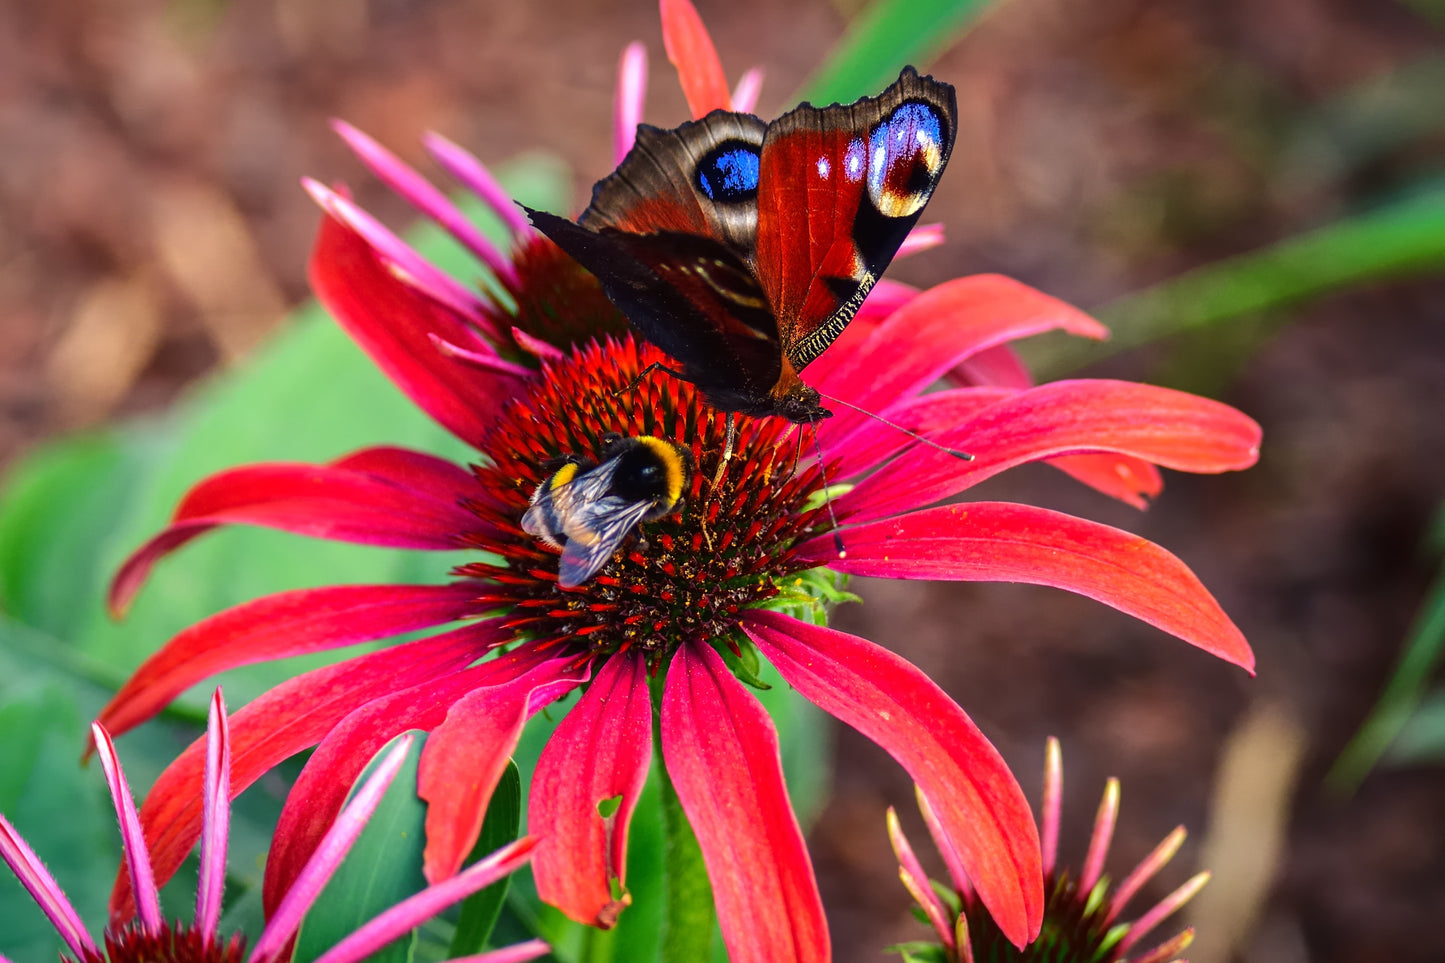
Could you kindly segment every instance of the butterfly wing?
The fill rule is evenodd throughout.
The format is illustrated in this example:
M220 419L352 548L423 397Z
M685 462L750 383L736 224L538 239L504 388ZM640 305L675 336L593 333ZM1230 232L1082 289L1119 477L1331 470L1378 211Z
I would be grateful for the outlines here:
M708 237L683 233L632 234L606 227L599 233L552 214L527 210L536 227L598 278L606 294L644 338L681 363L683 377L698 386L713 404L725 410L746 410L749 403L763 397L776 381L782 360L776 326L761 287L744 261L728 247Z
M635 144L614 173L595 184L591 201L578 223L597 232L610 228L632 234L679 233L712 238L746 257L753 248L757 225L757 200L760 157L766 126L757 116L719 110L670 130L639 124Z
M753 268L776 318L781 346L793 368L800 370L833 342L850 320L919 217L948 161L957 128L956 98L952 86L919 75L909 66L894 84L877 96L821 109L804 104L768 125L760 155L757 234Z

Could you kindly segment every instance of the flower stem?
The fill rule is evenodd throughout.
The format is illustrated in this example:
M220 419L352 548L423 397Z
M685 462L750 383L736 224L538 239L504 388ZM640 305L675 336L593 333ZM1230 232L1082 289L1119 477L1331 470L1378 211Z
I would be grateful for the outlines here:
M657 770L660 776L664 834L664 879L665 907L659 963L695 963L712 959L712 942L715 925L715 909L709 882L699 846L659 754Z

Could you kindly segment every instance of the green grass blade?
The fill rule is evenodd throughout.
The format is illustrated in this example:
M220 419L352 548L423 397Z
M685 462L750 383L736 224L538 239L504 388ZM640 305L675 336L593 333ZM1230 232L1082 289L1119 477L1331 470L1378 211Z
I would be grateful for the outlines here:
M843 38L794 100L808 100L818 105L852 101L862 96L875 94L895 80L902 67L908 64L923 65L941 53L959 35L960 29L990 7L989 0L876 0L854 18Z
M1267 248L1204 266L1158 285L1116 301L1094 312L1113 332L1110 341L1100 344L1051 337L1023 347L1030 364L1045 378L1056 377L1113 354L1166 337L1272 311L1348 287L1445 270L1445 189L1436 188L1406 201L1351 218L1279 242Z

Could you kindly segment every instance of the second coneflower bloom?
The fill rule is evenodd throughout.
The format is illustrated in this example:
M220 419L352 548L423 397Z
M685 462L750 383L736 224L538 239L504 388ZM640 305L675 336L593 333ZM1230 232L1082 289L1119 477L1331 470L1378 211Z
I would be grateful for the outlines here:
M1191 944L1194 933L1190 927L1146 950L1140 945L1157 926L1188 902L1210 880L1209 872L1199 872L1133 921L1122 920L1126 905L1171 860L1187 836L1184 827L1178 827L1115 886L1103 872L1120 810L1119 781L1108 779L1083 862L1077 870L1059 863L1057 856L1063 792L1061 751L1057 739L1048 739L1043 787L1041 823L1046 899L1044 921L1039 936L1025 947L1016 947L980 909L969 875L938 823L934 805L920 787L917 794L920 809L950 876L948 885L930 881L901 829L896 814L890 807L887 826L900 865L900 879L917 902L919 914L936 930L937 942L913 942L894 947L908 963L974 963L980 961L1031 963L1167 963Z
M439 164L495 207L515 230L510 257L490 245L434 187L355 129L340 131L373 170L491 266L502 299L467 288L432 266L339 193L310 184L326 215L310 265L317 296L410 399L478 451L469 467L403 448L365 449L328 464L257 464L206 478L182 500L170 526L137 551L117 575L111 604L122 610L160 557L218 525L249 524L364 544L477 553L446 585L340 586L281 593L238 606L186 629L143 665L100 717L115 732L140 724L195 682L223 669L461 622L460 626L294 677L237 713L236 792L291 754L315 747L287 801L266 870L268 908L296 875L371 754L402 730L429 730L419 788L428 803L426 873L434 881L455 873L477 837L488 798L529 716L576 688L584 691L545 748L530 785L529 830L541 838L532 863L540 896L579 922L609 926L626 904L627 829L653 757L653 676L660 682L660 754L702 850L732 960L828 960L828 936L811 864L783 783L776 732L764 709L728 667L734 653L751 646L803 695L886 748L937 804L937 821L1006 938L1020 945L1038 933L1044 904L1039 840L1024 796L994 748L954 701L907 661L867 641L784 613L811 605L824 581L813 570L903 578L1010 580L1052 585L1096 598L1240 666L1253 665L1246 641L1187 567L1159 546L1117 529L1027 505L986 501L928 507L1016 464L1045 459L1105 492L1138 504L1159 490L1155 465L1203 473L1245 468L1257 458L1258 426L1231 407L1170 390L1114 381L1070 381L1032 387L1005 342L1052 328L1102 338L1102 327L1071 307L1001 277L965 277L922 293L882 282L848 332L806 372L814 386L975 455L971 463L916 445L897 432L844 410L818 428L821 461L806 430L777 419L740 420L737 454L714 486L725 422L690 386L660 374L632 383L658 352L634 342L593 279L528 227L477 160L437 137L427 142ZM658 436L690 451L695 464L681 511L647 524L593 578L572 589L557 585L557 552L519 526L534 491L567 455L597 459L609 434ZM199 812L186 789L200 779L203 749L196 745L163 773L141 814L162 876L174 871L199 834ZM690 6L664 3L664 29L695 115L728 105L720 67ZM620 116L635 118L640 95L638 54L627 53ZM836 531L819 493L831 485ZM966 386L926 392L945 375Z

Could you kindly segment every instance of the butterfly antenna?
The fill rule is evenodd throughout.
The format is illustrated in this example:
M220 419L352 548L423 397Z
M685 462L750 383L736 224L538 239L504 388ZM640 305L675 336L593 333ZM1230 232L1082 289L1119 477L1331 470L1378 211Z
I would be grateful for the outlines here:
M820 393L822 397L833 403L839 404L858 412L900 432L929 447L933 448L964 461L973 461L975 457L973 454L939 444L927 438L922 435L872 412L836 397Z
M819 459L819 468L822 475L824 501L831 524L836 553L838 558L846 558L847 553L839 531L838 521L831 502L826 475L826 466L818 430L815 424L814 429L814 437Z
M736 412L727 412L726 417L726 437L724 449L721 459L712 481L712 487L717 488L725 475L728 463L732 456L735 447L736 429Z

